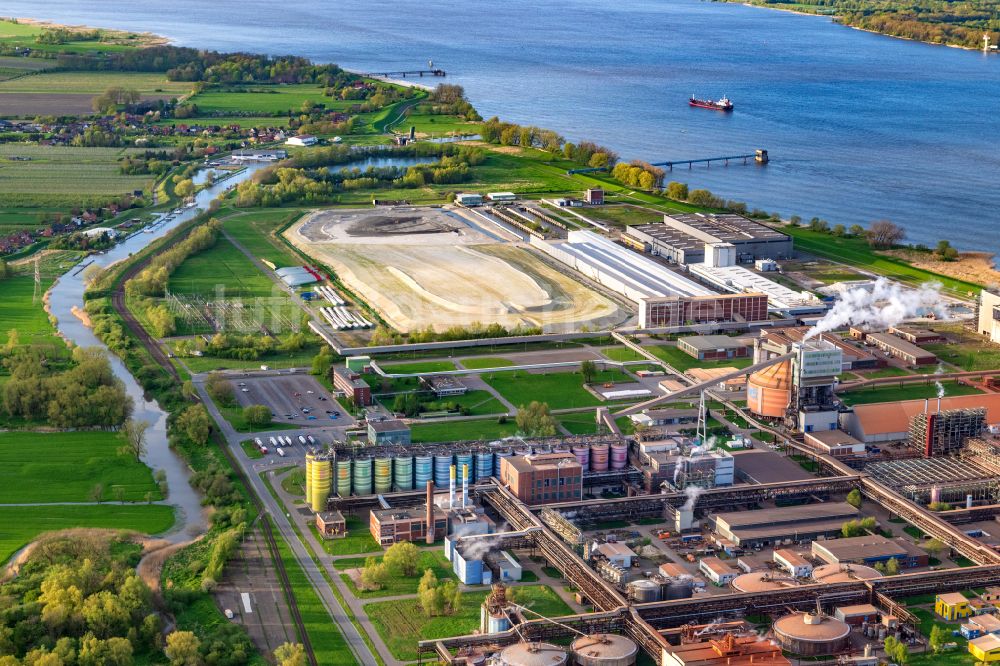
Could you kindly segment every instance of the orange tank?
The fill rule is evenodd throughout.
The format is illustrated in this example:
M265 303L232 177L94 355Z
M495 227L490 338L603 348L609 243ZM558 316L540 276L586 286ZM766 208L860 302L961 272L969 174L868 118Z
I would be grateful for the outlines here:
M777 418L783 417L791 399L792 371L791 360L786 360L751 374L747 384L747 400L749 410L754 414L761 416Z

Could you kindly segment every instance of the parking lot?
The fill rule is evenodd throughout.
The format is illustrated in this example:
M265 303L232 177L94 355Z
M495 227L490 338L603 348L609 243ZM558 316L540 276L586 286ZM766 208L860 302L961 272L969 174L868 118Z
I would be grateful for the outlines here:
M346 427L353 425L354 421L315 378L307 374L281 375L263 375L235 376L231 378L237 399L241 407L258 404L271 408L274 423L284 423L301 427L323 427L327 426Z

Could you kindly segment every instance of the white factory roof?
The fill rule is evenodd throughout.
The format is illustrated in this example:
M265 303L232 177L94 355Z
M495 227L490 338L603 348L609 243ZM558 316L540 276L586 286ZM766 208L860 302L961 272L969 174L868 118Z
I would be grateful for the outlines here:
M796 291L741 266L709 267L702 263L689 265L691 272L701 277L707 281L733 293L763 293L767 295L770 309L797 312L810 312L825 309L825 305L812 293Z
M594 270L609 274L645 297L684 296L710 296L715 294L711 290L644 256L626 248L590 231L570 231L566 242L557 244L558 248L572 255L579 263L590 267Z

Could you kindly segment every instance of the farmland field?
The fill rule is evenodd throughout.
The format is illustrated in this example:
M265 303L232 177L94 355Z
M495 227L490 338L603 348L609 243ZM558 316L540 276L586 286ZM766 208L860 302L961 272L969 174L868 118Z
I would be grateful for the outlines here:
M463 593L460 610L452 616L426 617L416 600L388 601L365 604L365 611L395 657L404 661L412 661L417 659L416 645L418 641L472 633L479 625L480 606L488 593L487 590ZM518 604L526 606L536 613L549 617L556 617L571 614L573 610L547 586L535 585L512 587L509 593Z
M123 486L126 501L144 501L148 491L151 500L160 500L162 496L148 467L129 456L118 455L117 449L123 442L121 436L108 432L79 432L57 433L8 432L0 434L0 503L43 502L92 502L91 492L99 483L103 488L102 500L116 500L114 486Z
M163 74L154 74L127 72L40 72L0 81L0 115L11 117L42 115L64 115L75 114L88 115L92 113L92 98L115 86L136 90L143 99L171 99L187 94L191 89L191 83L167 81Z
M0 56L0 81L6 80L17 76L21 76L33 72L41 71L53 66L52 61L22 57L18 57Z
M280 116L236 117L211 117L162 120L154 124L161 126L181 125L196 126L229 126L236 125L242 128L255 127L271 127L286 126L289 118Z
M281 241L271 235L273 231L300 215L302 211L291 209L265 209L248 212L240 212L221 217L226 232L258 259L269 261L279 268L302 264L297 256Z
M167 505L109 504L93 506L87 505L38 506L30 507L0 506L0 562L4 562L14 553L43 532L72 528L103 528L133 530L149 534L159 534L169 529L174 523L173 508Z
M193 96L190 101L198 107L200 113L212 113L216 114L239 113L267 115L285 115L290 111L295 113L299 112L304 102L323 104L327 110L346 111L359 102L341 100L324 96L324 88L317 85L305 84L293 85L257 85L227 90L209 90Z
M129 176L120 174L118 160L131 151L118 148L87 148L44 146L13 143L0 145L0 197L6 206L26 206L67 207L105 203L108 199L138 190L149 190L153 179L149 176ZM22 160L11 161L15 157Z
M35 288L33 276L18 276L3 280L2 285L3 298L0 302L0 319L3 323L0 331L5 343L7 331L14 329L18 330L19 343L23 345L32 344L53 344L62 345L61 339L57 337L40 303L34 303L33 299ZM53 280L43 279L40 289L43 293Z
M227 239L221 237L213 247L193 255L184 261L170 277L169 288L171 293L180 294L197 294L209 297L214 295L221 286L224 290L226 298L268 297L273 295L280 296L284 294L267 276L263 275L249 259Z

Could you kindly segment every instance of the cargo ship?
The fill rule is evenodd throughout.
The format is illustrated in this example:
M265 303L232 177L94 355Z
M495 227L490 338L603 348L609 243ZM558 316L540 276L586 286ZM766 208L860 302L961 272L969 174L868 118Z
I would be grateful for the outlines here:
M703 108L722 111L732 111L734 107L732 102L726 96L718 100L706 100L698 99L693 96L689 100L689 105L693 107Z

